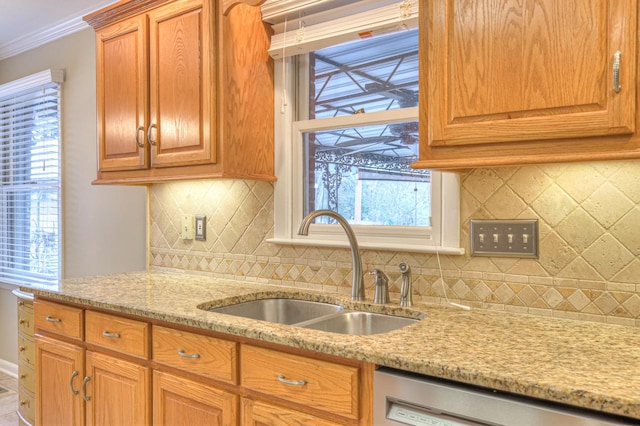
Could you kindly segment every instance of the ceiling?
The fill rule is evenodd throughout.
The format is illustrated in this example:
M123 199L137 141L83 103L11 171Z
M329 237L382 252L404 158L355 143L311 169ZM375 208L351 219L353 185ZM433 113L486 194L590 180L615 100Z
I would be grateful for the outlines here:
M86 27L81 17L102 7L117 2L114 0L0 0L0 60L12 56Z

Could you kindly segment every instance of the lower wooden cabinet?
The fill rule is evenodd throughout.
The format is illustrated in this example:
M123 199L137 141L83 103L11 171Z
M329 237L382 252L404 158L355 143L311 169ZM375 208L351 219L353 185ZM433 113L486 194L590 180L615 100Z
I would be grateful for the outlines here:
M242 426L306 426L310 425L319 426L335 426L339 424L314 416L297 411L291 410L261 402L248 399L242 399Z
M19 424L22 426L31 426L35 424L35 354L33 300L33 295L16 289L11 292L17 297L18 327L18 408Z
M86 355L86 373L84 377L82 393L86 403L86 425L143 425L150 424L151 413L150 394L150 369L130 362L96 352L88 351Z
M36 401L36 424L73 426L90 425L172 425L255 426L343 425L358 426L371 424L371 413L373 364L296 351L273 345L266 348L260 343L192 329L109 313L51 302L36 300L34 306L35 321Z
M172 426L177 425L193 425L226 426L237 425L238 396L228 392L182 377L154 370L153 377L153 405L154 409L153 420L154 425Z
M43 336L36 336L36 424L42 426L55 425L79 426L84 424L84 402L80 393L80 387L82 383L84 368L84 349L80 346L67 343Z

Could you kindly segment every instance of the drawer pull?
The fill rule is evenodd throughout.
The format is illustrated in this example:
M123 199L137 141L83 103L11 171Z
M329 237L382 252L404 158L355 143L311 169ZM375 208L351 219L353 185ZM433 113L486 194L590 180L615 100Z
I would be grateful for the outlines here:
M18 304L19 307L23 307L25 303L23 302L25 301L19 301Z
M70 389L73 395L77 395L79 392L73 388L73 381L75 377L79 375L79 372L76 370L74 370L70 378L70 379L69 383Z
M283 375L281 374L277 376L278 381L284 384L292 386L304 386L308 383L307 382L306 380L292 380L288 379Z
M119 338L121 337L119 333L111 333L105 330L102 334L104 337L111 338Z
M200 358L200 355L198 353L188 354L181 349L179 349L178 354L180 356L184 358L190 358L195 359Z
M44 319L49 322L53 322L56 323L61 322L61 319L49 316L48 316Z
M20 402L20 406L25 406L30 407L30 401L28 400L21 400Z
M26 347L24 346L19 346L19 352L23 352L26 351Z
M29 322L27 321L29 320L24 319L20 319L19 322L20 325L27 324L27 326Z
M82 389L81 387L82 392L82 396L85 401L89 402L91 399L91 397L86 395L86 383L90 381L91 380L89 376L85 376L85 377L82 383Z
M21 373L19 377L23 380L27 378L27 374L25 373Z

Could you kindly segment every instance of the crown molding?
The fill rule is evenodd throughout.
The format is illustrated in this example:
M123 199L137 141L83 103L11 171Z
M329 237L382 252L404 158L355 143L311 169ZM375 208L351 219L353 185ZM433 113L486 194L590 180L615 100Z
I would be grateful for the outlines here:
M88 26L79 16L57 25L44 29L39 30L13 40L8 43L0 44L0 61L10 57L32 49L88 27Z

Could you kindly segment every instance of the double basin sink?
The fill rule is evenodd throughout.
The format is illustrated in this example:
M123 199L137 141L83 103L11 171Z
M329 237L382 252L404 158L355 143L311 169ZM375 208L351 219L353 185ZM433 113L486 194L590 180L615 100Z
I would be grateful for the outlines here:
M419 319L384 314L351 310L329 303L287 298L270 298L242 302L226 306L212 307L206 303L199 305L198 308L206 311L277 323L342 334L357 335L369 335L389 332L416 323Z

